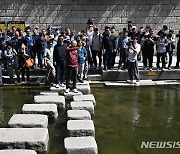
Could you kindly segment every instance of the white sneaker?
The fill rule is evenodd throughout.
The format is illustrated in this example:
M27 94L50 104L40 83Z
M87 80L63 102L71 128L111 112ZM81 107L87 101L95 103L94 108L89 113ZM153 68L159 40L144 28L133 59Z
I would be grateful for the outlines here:
M76 88L72 90L72 92L77 93L78 93L77 89Z
M149 68L149 71L152 71L152 68Z
M63 83L62 82L61 87L65 87L65 84Z
M68 89L66 89L65 93L69 93L70 91L69 87Z
M59 88L60 87L59 84L56 84L56 88Z
M53 84L53 87L56 87L56 84Z
M140 86L140 82L138 81L136 81L136 86Z
M127 80L128 83L133 84L133 80Z

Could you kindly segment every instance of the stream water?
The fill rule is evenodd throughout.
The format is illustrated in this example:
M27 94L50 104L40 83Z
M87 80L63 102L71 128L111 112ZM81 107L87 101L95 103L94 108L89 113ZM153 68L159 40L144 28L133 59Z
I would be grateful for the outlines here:
M96 107L94 119L96 136L96 142L97 140L99 154L171 154L180 154L180 148L160 149L151 149L141 148L142 141L174 141L172 142L180 141L180 86L163 86L149 87L133 87L111 88L92 88L92 93L95 97L97 106ZM0 127L8 127L7 123L13 114L20 113L24 103L32 103L33 96L38 95L41 91L49 89L42 87L0 87ZM63 145L63 141L66 136L66 119L62 115L58 120L53 122L51 120L48 127L50 136L48 152L46 154L64 154Z

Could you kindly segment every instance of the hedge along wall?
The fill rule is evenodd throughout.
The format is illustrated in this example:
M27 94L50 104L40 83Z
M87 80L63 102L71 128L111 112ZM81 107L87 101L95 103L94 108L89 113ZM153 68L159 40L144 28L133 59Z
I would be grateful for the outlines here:
M99 28L103 29L105 25L114 25L120 30L125 27L127 27L127 21L131 21L133 25L139 27L143 25L150 25L156 29L161 29L162 25L166 24L172 29L176 30L180 29L180 0L0 0L0 21L25 21L27 25L33 26L37 25L41 28L47 28L51 24L56 25L60 23L65 27L69 27L77 31L84 29L86 25L88 18L93 18L95 23Z

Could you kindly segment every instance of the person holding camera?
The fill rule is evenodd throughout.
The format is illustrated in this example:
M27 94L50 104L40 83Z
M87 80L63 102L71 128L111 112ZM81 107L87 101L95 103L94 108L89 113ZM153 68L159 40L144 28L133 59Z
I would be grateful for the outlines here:
M138 42L138 37L134 37L132 41L130 43L128 50L128 72L130 80L127 80L127 82L129 82L130 84L137 83L135 84L139 85L139 79L140 81L139 74L138 63L137 56L141 49L141 47L139 43ZM136 81L132 80L135 78Z

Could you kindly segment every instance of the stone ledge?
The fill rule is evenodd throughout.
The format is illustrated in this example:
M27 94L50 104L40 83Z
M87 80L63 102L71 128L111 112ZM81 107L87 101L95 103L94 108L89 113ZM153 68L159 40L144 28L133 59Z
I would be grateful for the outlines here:
M47 128L48 124L48 117L46 115L30 114L14 114L11 118L8 123L9 126L15 128L21 127L22 128Z
M96 105L96 103L94 95L90 94L86 95L78 96L73 96L73 99L75 102L80 101L92 101L95 107Z
M53 96L51 95L55 96L53 95L58 96L59 95L58 92L54 91L44 91L40 92L40 95L44 95Z
M10 150L0 150L0 154L37 154L37 152L33 150L25 150L17 149L14 149Z

